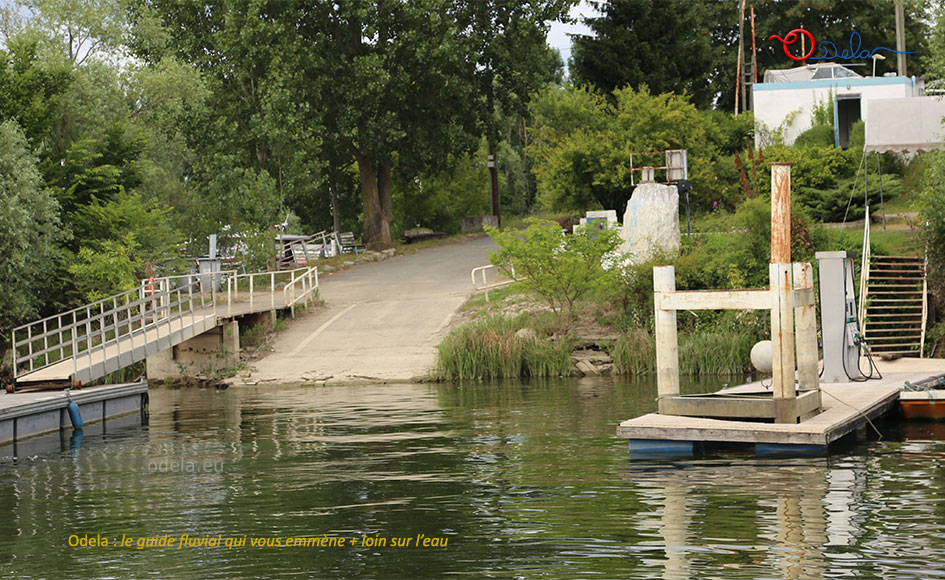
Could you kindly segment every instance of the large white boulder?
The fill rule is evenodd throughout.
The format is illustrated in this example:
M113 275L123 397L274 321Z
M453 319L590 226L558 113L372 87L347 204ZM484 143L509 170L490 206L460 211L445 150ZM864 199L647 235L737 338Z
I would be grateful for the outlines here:
M627 254L632 263L644 263L658 253L677 254L680 248L679 197L677 188L672 185L666 185L650 182L638 184L629 202L625 211L621 236L624 240L619 249L620 253Z

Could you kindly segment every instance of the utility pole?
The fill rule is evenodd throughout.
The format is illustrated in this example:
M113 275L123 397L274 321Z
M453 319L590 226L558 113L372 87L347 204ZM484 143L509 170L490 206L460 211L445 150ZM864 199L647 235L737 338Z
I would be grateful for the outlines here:
M499 224L501 224L500 206L499 201L498 182L496 160L495 150L490 142L489 149L489 153L487 163L489 169L490 179L491 200L492 210L492 215L496 217Z
M895 4L896 45L897 55L897 72L899 76L907 76L905 48L904 27L904 10L902 0L897 0Z
M752 4L750 8L751 36L752 40L751 72L752 80L751 86L752 90L750 94L749 105L750 110L754 111L753 92L754 85L757 84L757 64L756 53L757 55L755 28L755 21L754 8Z
M736 115L739 113L739 100L744 101L745 92L743 84L743 53L744 49L743 40L743 30L745 6L745 0L740 0L738 35L738 48L735 103L734 111ZM744 103L741 108L744 110Z

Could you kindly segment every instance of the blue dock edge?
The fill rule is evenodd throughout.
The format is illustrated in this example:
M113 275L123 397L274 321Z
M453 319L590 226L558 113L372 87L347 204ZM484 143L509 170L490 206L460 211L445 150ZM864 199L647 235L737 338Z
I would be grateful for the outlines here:
M693 455L693 442L681 440L660 440L638 439L629 439L629 450L631 458L641 456L646 458L661 457L674 457L689 456Z
M695 453L695 445L694 441L674 440L629 439L629 452L632 459L674 458L683 457L692 457ZM817 445L791 444L753 443L755 455L763 457L823 456L828 452L828 446ZM749 448L753 444L744 444Z

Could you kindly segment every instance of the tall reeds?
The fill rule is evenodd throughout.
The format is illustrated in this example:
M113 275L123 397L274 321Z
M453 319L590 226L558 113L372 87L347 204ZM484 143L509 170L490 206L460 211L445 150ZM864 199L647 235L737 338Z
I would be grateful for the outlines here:
M569 356L571 345L570 340L551 341L541 337L543 330L521 336L515 335L519 330L531 327L535 321L532 315L523 314L514 317L492 316L484 317L451 331L439 346L435 377L441 380L458 380L557 376L570 374L573 364Z
M724 331L701 331L679 335L679 358L680 374L695 376L719 376L739 374L750 370L750 352L752 347L759 338L752 332L745 330L728 330ZM614 361L615 370L618 374L640 376L656 372L655 342L653 336L644 329L636 328L619 336L611 348L610 354Z

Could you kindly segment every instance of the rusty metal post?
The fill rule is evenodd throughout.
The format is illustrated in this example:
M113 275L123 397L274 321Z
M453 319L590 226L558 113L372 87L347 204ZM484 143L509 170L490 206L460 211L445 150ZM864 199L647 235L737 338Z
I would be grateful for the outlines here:
M771 325L772 353L772 377L775 408L775 422L780 423L796 423L795 360L793 274L791 264L790 197L790 163L774 163L771 167L771 261L769 269L770 286L772 294Z

